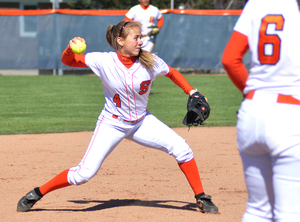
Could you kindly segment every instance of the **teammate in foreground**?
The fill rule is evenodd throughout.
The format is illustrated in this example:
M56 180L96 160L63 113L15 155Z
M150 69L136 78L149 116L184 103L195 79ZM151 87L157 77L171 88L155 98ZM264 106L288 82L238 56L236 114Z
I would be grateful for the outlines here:
M48 193L53 190L71 185L79 185L85 183L95 175L100 168L105 159L124 138L128 139L145 146L163 151L173 156L186 177L194 192L197 204L201 212L213 213L217 213L218 209L211 200L211 196L205 194L202 185L195 160L191 149L183 138L176 134L174 131L148 112L147 105L152 81L159 75L168 77L180 87L188 94L192 94L197 93L181 74L173 68L169 67L162 59L148 52L141 50L141 30L138 24L129 22L122 21L115 26L109 25L107 29L106 38L108 43L116 51L106 52L94 52L83 55L74 54L71 49L71 45L77 38L72 39L62 55L62 62L69 66L90 68L102 81L106 102L104 108L100 114L92 137L90 143L84 156L78 166L73 167L62 172L51 180L43 185L32 190L19 200L17 210L23 212L30 210L35 203ZM78 38L82 41L86 40Z
M300 220L300 120L299 116L300 112L300 15L296 0L249 0L234 28L232 35L223 53L222 61L227 73L239 90L243 92L245 98L238 112L237 131L237 142L243 164L246 183L249 197L246 211L242 219L243 222L261 221L295 222ZM249 48L251 53L251 66L249 76L242 60L243 56Z
M151 53L153 49L155 44L157 32L153 32L151 27L155 27L156 26L160 29L162 28L164 21L162 14L160 13L158 8L154 6L149 4L150 0L139 0L140 4L132 7L126 14L124 20L138 23L142 28L142 40L143 42L142 49ZM156 23L157 20L157 25Z

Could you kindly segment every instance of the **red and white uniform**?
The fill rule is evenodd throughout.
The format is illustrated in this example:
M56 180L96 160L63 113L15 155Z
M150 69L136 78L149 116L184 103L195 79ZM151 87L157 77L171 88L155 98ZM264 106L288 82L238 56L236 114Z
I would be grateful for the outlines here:
M148 5L148 7L145 7L141 4L134 6L126 13L124 20L129 21L136 22L140 22L142 25L141 29L143 45L142 44L142 49L151 52L154 46L156 37L151 37L147 35L151 30L151 29L147 27L158 25L157 26L160 28L162 28L164 20L158 8L152 5Z
M157 58L157 64L151 72L150 72L137 61L136 60L130 68L125 67L123 63L120 61L116 52L96 52L92 53L88 53L85 58L85 61L87 65L102 81L106 102L104 107L105 111L119 116L126 120L133 121L145 116L147 112L148 97L150 92L151 82L159 75L165 75L169 73L169 68L165 62L161 59Z
M157 20L161 19L162 17L162 15L157 7L150 5L146 8L142 5L141 4L134 6L126 13L126 17L130 19L141 23L142 25L142 35L147 35L151 30L151 29L147 27L151 26L156 25Z
M151 90L152 83L158 75L167 76L179 86L188 94L193 89L179 72L167 65L161 58L157 57L155 66L152 71L147 70L133 57L126 57L114 51L110 52L95 52L84 55L76 55L68 48L63 52L62 59L63 63L70 66L81 67L88 67L101 79L105 96L106 103L104 108L100 114L95 128L94 133L87 150L83 158L78 166L70 168L68 175L68 183L76 185L81 184L86 182L95 175L100 168L104 160L123 139L126 138L145 146L161 150L173 156L178 163L182 163L187 162L193 159L193 152L183 138L176 134L174 131L151 114L147 110L148 97Z
M300 17L298 5L296 0L249 0L235 26L234 31L224 51L222 59L223 65L232 81L243 93L245 98L238 112L237 131L238 136L237 141L244 168L245 179L249 195L246 212L243 217L242 222L255 221L300 221L300 202L298 198L300 194L300 122L299 114L300 110ZM242 61L243 56L249 48L251 55L251 65L248 76L247 70Z

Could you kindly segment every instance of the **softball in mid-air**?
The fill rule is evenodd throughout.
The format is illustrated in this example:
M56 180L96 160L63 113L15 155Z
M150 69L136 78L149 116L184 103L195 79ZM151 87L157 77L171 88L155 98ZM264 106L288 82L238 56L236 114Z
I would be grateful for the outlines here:
M86 50L86 46L85 42L83 42L78 39L74 40L77 42L72 42L71 45L72 51L77 54L81 54Z

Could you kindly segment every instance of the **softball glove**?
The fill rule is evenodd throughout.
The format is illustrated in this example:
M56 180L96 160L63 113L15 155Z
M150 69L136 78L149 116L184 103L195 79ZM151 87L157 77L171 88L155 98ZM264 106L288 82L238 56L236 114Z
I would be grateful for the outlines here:
M205 96L204 96L198 92L196 92L189 96L187 104L187 113L185 116L183 120L183 124L190 127L190 126L194 126L203 125L205 120L209 117L210 113L210 107Z
M157 26L151 26L147 27L152 29L151 30L148 34L148 36L155 36L159 34L160 30L161 29Z

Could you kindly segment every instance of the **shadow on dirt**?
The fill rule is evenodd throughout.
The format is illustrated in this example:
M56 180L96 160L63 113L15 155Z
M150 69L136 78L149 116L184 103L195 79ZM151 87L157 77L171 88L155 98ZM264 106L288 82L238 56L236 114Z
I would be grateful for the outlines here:
M33 209L30 211L66 211L83 212L104 210L106 209L119 207L134 206L152 207L156 208L175 209L180 210L197 211L197 207L196 203L191 203L179 201L169 200L149 200L129 199L112 199L107 201L95 200L77 200L67 201L77 204L88 204L95 203L96 205L82 209ZM77 208L79 207L75 207L73 208Z

